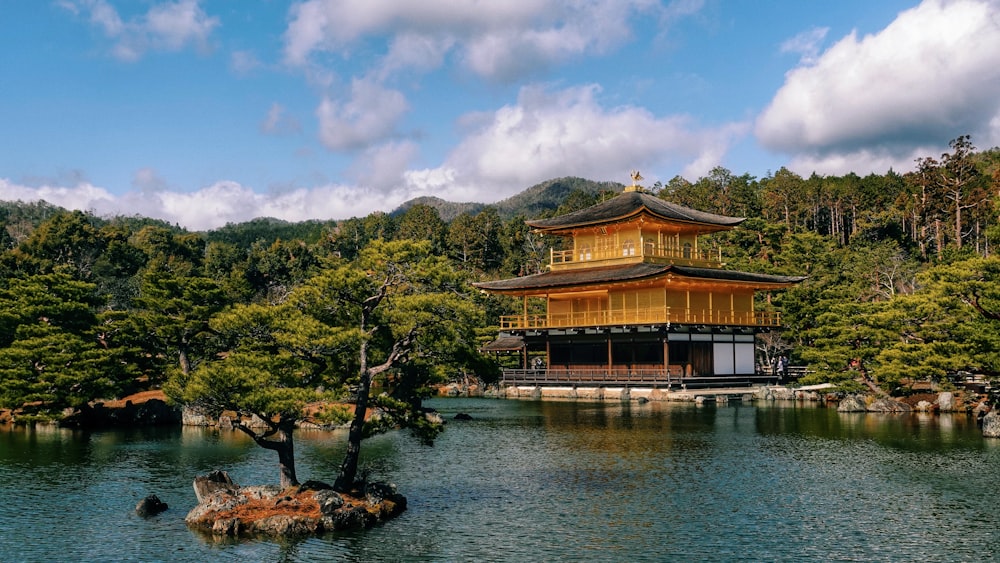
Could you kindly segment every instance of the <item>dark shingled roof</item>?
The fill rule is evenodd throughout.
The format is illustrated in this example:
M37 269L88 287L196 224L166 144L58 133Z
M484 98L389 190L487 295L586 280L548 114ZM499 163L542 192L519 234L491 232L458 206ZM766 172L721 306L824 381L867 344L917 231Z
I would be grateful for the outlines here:
M681 277L699 278L762 284L793 284L805 280L806 276L781 276L708 268L685 267L666 264L640 263L639 264L579 270L552 271L528 276L472 284L478 288L497 292L528 290L584 285L595 283L608 283L630 281L658 277L669 272Z
M497 339L483 346L480 350L485 352L498 351L504 351L519 350L524 348L524 341L521 336L507 335L501 334Z
M606 223L635 216L644 210L655 216L667 220L704 224L719 227L733 227L743 222L746 218L730 217L703 212L669 202L649 194L634 191L623 193L611 199L581 210L552 218L526 221L528 225L540 230L555 230L572 227Z
M713 279L732 281L739 281L755 283L766 283L793 284L801 282L808 278L808 276L785 276L745 272L720 269L679 266L673 266L672 269L675 274L686 277Z
M474 283L475 287L488 290L502 291L507 290L535 289L551 287L560 287L570 285L583 285L591 283L614 282L634 280L655 276L669 270L670 266L663 264L641 263L633 265L562 271L551 271L533 275L494 281Z

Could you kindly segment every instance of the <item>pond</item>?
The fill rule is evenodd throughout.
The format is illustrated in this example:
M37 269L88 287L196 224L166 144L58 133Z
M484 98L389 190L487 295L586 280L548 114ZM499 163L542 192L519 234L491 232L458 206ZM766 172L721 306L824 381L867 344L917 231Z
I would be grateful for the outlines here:
M0 561L380 561L693 561L807 561L937 561L994 559L1000 555L1000 517L992 498L1000 469L1000 441L982 438L974 420L964 415L905 415L839 414L833 409L801 404L700 406L682 403L598 403L480 399L435 399L432 403L450 422L434 447L422 446L404 432L379 436L365 443L362 468L373 476L395 482L410 504L403 516L372 530L295 540L217 541L188 530L182 519L195 503L191 479L214 469L225 469L240 484L277 483L277 458L236 432L194 428L163 428L91 432L3 427L0 431ZM299 478L333 481L345 447L343 432L300 431L296 435ZM135 504L147 494L157 494L171 509L148 520L134 515ZM471 421L451 420L458 411L472 415Z

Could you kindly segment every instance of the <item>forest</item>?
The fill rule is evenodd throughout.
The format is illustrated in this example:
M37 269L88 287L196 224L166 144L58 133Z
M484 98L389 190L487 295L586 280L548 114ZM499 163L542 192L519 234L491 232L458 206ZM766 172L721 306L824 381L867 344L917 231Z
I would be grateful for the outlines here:
M530 232L523 220L581 209L623 189L620 184L564 177L541 184L495 206L419 200L394 211L347 219L296 223L264 218L199 233L145 217L101 217L40 203L0 202L0 407L19 411L22 420L55 418L90 401L116 398L141 389L163 388L171 398L211 410L232 404L286 424L303 416L303 405L320 400L357 399L360 392L392 415L385 423L406 425L429 437L434 433L416 413L434 384L461 377L496 378L496 366L476 350L495 335L499 316L516 311L512 301L474 291L470 283L543 271L551 248L563 243ZM784 168L759 178L718 167L694 181L679 177L646 188L660 197L704 211L748 218L737 230L715 235L728 268L809 278L794 289L761 296L757 308L781 312L784 330L764 335L757 344L762 364L781 353L808 370L803 383L833 382L846 391L857 390L866 379L895 394L905 394L918 381L946 384L969 373L994 378L1000 370L1000 261L993 250L1000 241L1000 149L978 151L967 135L952 140L946 153L919 159L912 173L801 177ZM343 411L310 415L348 418Z

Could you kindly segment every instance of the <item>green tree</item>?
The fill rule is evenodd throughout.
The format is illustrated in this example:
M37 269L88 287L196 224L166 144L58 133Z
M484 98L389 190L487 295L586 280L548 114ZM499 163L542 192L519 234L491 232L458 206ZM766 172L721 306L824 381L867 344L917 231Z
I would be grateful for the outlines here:
M431 245L431 251L440 254L445 247L445 240L447 233L447 226L444 222L435 208L425 204L417 204L405 211L398 219L394 240L428 241Z
M162 268L154 268L147 271L142 282L140 295L134 299L134 305L130 317L132 326L129 330L132 341L147 351L153 362L148 373L152 380L161 381L173 370L178 370L183 374L188 374L195 365L210 354L212 342L208 323L212 316L223 309L227 304L225 287L214 279L204 277L179 275Z
M91 275L94 264L104 249L104 242L98 234L98 229L94 226L95 219L79 211L57 213L41 224L21 246L24 253L34 259L38 265L37 272L51 272L57 266L62 265L72 267L79 279L88 279Z
M225 411L235 411L234 427L251 437L256 444L277 454L281 487L287 487L299 484L295 463L293 432L297 422L308 418L306 408L309 403L318 402L329 403L341 397L343 390L337 387L333 360L346 345L342 340L345 331L333 330L288 304L272 305L253 304L237 306L212 318L210 325L226 354L200 364L188 374L176 374L163 388L175 402L190 406L204 414L217 417Z
M274 301L279 301L297 285L309 277L318 264L317 259L308 245L302 241L286 241L278 240L268 246L260 242L252 244L249 252L246 274L247 280L258 298L264 298Z
M132 374L113 349L103 344L97 336L98 318L94 310L98 303L94 284L77 280L63 269L53 273L9 280L8 287L0 290L0 405L11 408L19 408L30 403L36 411L47 417L57 417L64 408L77 408L92 399L115 396L131 378Z
M787 227L799 226L802 213L803 198L806 188L805 181L798 175L782 167L771 177L761 180L763 205L765 218L774 221L783 221Z
M503 225L494 208L488 208L475 215L464 214L460 215L450 224L446 240L448 245L449 255L465 268L480 272L495 272L503 260L503 248L500 242L500 235Z
M356 262L335 264L307 282L291 299L295 304L355 343L344 362L352 372L348 382L353 390L355 409L349 432L347 451L335 484L336 490L347 491L354 487L363 437L375 429L400 426L409 428L425 441L431 441L441 426L430 421L421 410L421 402L430 392L429 384L443 379L454 366L475 364L480 358L475 350L475 327L482 325L482 313L469 296L471 288L465 275L451 266L445 258L433 255L427 242L403 241L375 242L363 250ZM383 413L381 418L366 425L365 415L373 405ZM373 396L373 388L384 391Z

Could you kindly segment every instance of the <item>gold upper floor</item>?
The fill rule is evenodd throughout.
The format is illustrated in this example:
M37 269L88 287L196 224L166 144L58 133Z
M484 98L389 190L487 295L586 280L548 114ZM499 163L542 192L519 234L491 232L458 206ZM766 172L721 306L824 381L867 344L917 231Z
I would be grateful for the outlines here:
M696 233L666 232L660 231L644 232L640 225L629 225L618 229L594 229L574 233L572 237L572 248L565 250L550 249L550 267L553 271L610 266L642 262L662 262L688 266L718 268L723 266L720 247L701 244Z

